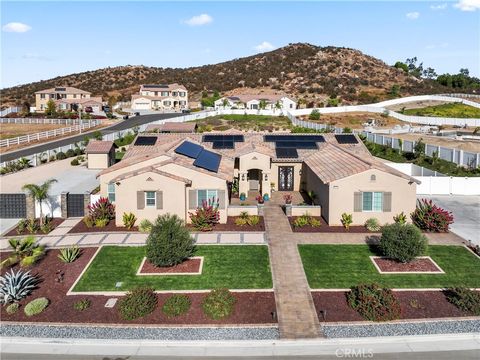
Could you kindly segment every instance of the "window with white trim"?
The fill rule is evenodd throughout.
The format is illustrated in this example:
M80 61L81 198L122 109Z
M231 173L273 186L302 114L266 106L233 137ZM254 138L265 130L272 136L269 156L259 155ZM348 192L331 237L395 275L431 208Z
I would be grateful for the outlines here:
M201 207L203 203L203 201L206 201L214 199L214 201L218 201L218 191L216 190L198 190L197 193L197 207Z
M156 192L154 191L145 191L145 203L146 207L155 207L156 205Z
M383 210L383 192L363 192L362 195L362 211L367 212L382 212Z
M42 99L45 99L45 94L40 94L40 98Z
M111 203L115 202L115 185L113 182L112 184L108 184L107 192L108 194L108 198Z

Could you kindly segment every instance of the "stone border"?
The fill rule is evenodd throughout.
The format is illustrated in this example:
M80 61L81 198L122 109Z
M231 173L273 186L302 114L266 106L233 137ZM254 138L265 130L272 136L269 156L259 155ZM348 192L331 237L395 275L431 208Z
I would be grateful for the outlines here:
M200 264L198 272L190 272L168 273L147 273L143 272L143 274L141 271L147 259L146 257L143 258L138 270L137 269L136 275L139 276L168 276L185 275L189 276L196 275L201 275L202 273L204 261L204 257L202 256L193 256L195 257L190 257L187 259L191 260L196 259L200 259Z
M78 293L73 292L73 290L84 274L90 266L100 251L103 247L103 245L100 245L97 250L92 256L91 258L85 266L77 278L69 289L66 294L66 296L78 294Z
M480 259L480 255L479 255L476 253L470 248L465 244L463 244L464 247L475 256L479 259Z
M388 257L382 256L369 256L369 257L376 269L380 274L446 274L430 256L421 256L414 258L417 259L429 259L438 270L439 271L382 271L378 265L375 261L375 259L389 259Z

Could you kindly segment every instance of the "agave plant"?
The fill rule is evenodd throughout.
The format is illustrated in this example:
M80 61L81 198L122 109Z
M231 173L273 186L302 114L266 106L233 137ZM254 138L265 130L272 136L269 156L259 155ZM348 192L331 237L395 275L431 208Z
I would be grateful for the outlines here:
M39 281L39 279L35 276L31 275L29 271L25 272L19 269L16 273L13 269L8 272L4 276L0 276L0 303L4 305L10 303L18 302L29 295L36 287Z
M9 244L12 250L12 254L7 258L1 262L1 267L14 265L18 263L22 266L29 266L35 263L45 252L44 246L37 244L34 236L29 236L22 239L18 239L14 238L9 240Z
M72 247L64 248L60 249L60 254L59 252L58 257L62 262L67 263L71 263L75 261L80 255L81 249L77 246L70 246Z

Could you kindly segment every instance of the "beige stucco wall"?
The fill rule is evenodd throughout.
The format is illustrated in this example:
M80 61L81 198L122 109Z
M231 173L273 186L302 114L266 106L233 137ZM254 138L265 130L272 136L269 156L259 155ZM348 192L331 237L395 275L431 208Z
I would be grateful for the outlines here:
M239 216L242 212L246 212L250 215L258 215L258 208L255 204L255 206L229 206L227 210L228 212L228 216Z
M291 215L294 216L300 216L304 215L319 216L321 215L321 207L319 206L292 206L291 209L292 210Z
M258 169L262 171L261 188L263 194L267 193L270 195L271 170L270 165L270 157L261 153L255 151L250 153L243 155L239 157L239 167L238 171L239 179L239 193L243 193L247 194L249 190L249 183L247 179L248 170L254 169ZM243 174L243 180L241 179Z
M275 183L274 190L278 190L278 168L282 166L293 166L294 168L294 187L293 191L298 191L300 190L301 182L301 177L302 177L300 173L302 169L302 163L284 162L286 163L274 162L276 163L272 163L271 174L271 180L268 182L273 182Z
M88 167L90 169L104 169L109 167L109 154L89 154L87 155Z
M47 102L51 99L50 94L44 94L45 96L42 100L41 95L43 94L35 94L36 110L37 112L41 112L45 111L41 109L42 105L45 109ZM90 94L77 94L67 93L66 95L66 99L80 99L91 98ZM56 97L52 100L57 100ZM76 95L76 97L73 96Z
M329 195L330 199L327 222L331 225L340 225L341 214L345 212L353 215L353 224L362 225L368 219L374 217L378 219L381 224L393 222L393 217L403 211L408 216L415 209L416 203L416 183L409 184L409 180L376 169L372 169L362 173L332 182L329 187ZM388 192L392 192L391 212L354 212L354 192L371 191ZM376 181L371 181L371 175L376 175Z

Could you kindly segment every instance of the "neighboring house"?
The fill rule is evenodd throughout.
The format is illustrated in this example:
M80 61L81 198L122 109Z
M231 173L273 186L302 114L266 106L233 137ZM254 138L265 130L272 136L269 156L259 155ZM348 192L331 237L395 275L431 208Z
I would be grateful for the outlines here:
M281 94L275 95L270 95L260 94L258 95L240 95L223 97L215 101L214 104L216 110L221 109L240 109L257 110L261 109L268 110L275 110L284 111L296 109L297 103L289 97Z
M105 169L115 164L115 145L113 141L106 141L90 140L85 150L87 157L87 163L89 169Z
M166 122L162 124L150 124L146 126L145 132L169 133L195 133L198 125L194 122Z
M180 110L189 108L188 99L188 92L184 85L175 84L153 85L141 85L139 93L132 95L131 104L132 109L137 110Z
M35 107L37 112L44 112L47 106L48 100L53 100L55 102L57 110L68 111L76 110L78 107L83 108L90 106L94 112L101 112L103 103L101 97L92 97L90 92L72 87L65 86L63 87L57 87L35 92L36 105Z
M401 212L408 214L415 209L417 180L387 166L373 157L355 135L349 135L345 138L330 134L281 134L239 133L173 134L140 134L129 148L122 161L99 173L101 196L107 196L116 204L117 224L121 226L123 213L132 212L140 219L155 219L159 214L172 213L189 222L189 213L201 205L203 200L214 198L220 201L220 222L225 223L228 216L232 185L238 182L239 192L251 195L260 194L269 194L273 191L313 191L316 195L314 203L321 206L321 214L330 225L340 225L341 213L353 214L353 224L363 224L367 218L375 217L382 223L393 222L393 216Z

